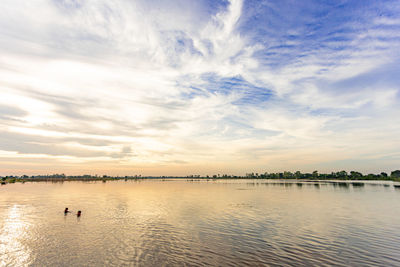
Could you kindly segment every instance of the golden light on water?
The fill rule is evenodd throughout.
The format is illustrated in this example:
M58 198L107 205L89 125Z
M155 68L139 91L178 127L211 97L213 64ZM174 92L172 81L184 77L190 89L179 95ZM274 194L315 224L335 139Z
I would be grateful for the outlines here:
M5 218L3 221L3 225L1 225L0 238L0 265L5 266L11 262L15 266L25 266L29 264L31 252L29 248L23 244L21 240L25 239L28 231L29 231L30 225L27 221L22 219L23 213L22 214L23 207L19 205L13 205L8 209L8 213L5 214Z
M399 191L389 183L366 182L361 187L350 182L345 186L324 182L313 183L285 181L247 180L223 180L149 179L134 181L82 182L9 184L0 188L0 266L163 266L201 265L212 266L246 266L271 265L306 266L321 265L362 266L366 265L397 266L400 261L399 251L400 223L393 210L400 210ZM82 209L82 216L78 219L75 213ZM72 213L63 215L66 206Z

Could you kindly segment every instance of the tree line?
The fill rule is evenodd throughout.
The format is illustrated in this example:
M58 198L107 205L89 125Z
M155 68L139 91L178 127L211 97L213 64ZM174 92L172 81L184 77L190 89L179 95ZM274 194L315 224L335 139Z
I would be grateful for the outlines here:
M361 172L353 171L347 172L343 170L338 172L324 173L319 173L318 171L314 171L311 173L303 173L299 171L293 172L288 171L272 173L264 172L266 173L248 173L243 176L223 174L206 175L206 176L199 175L177 176L151 176L133 175L129 176L89 175L74 175L76 176L62 174L40 175L34 175L30 176L26 175L16 176L0 176L1 184L18 182L35 181L94 181L101 180L105 182L108 180L154 179L183 178L210 179L292 179L315 180L385 180L400 181L400 170L391 171L390 175L384 172L377 174L362 174Z
M392 171L389 176L386 172L382 172L378 174L365 174L365 175L360 172L354 171L347 172L343 170L338 172L324 173L319 173L318 171L314 171L311 173L303 173L299 171L293 172L288 171L276 173L265 173L261 174L255 173L250 173L246 174L246 178L276 179L301 179L324 180L396 180L400 180L400 170Z

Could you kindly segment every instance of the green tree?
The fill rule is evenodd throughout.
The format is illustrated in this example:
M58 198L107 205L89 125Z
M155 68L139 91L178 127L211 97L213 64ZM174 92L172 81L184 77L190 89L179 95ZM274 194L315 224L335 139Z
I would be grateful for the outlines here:
M361 179L363 177L362 173L354 171L351 171L350 173L351 179L356 179L354 180Z
M283 178L286 179L290 179L294 176L293 175L291 172L287 171L286 170L283 174Z
M400 178L400 170L394 170L396 171L392 171L391 174L391 178Z
M347 177L347 172L343 170L341 171L336 173L336 177L340 179L346 179Z

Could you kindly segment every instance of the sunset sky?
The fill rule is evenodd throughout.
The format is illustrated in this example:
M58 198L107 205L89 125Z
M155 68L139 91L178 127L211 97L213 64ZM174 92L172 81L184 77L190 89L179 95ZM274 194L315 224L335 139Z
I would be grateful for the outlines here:
M0 174L49 174L53 173L84 174L135 175L244 174L248 172L303 171L321 171L357 170L366 173L400 169L400 1L348 1L268 0L264 1L168 0L2 0L0 13Z

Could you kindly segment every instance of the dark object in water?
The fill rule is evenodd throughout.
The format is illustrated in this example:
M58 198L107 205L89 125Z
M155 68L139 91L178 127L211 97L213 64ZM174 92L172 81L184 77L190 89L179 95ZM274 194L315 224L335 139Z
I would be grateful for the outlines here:
M81 212L80 209L77 213L77 217L80 217L81 216Z
M64 211L64 214L66 214L71 211L68 210L68 208L67 206Z
M361 182L352 182L352 186L355 187L363 187L365 184Z

